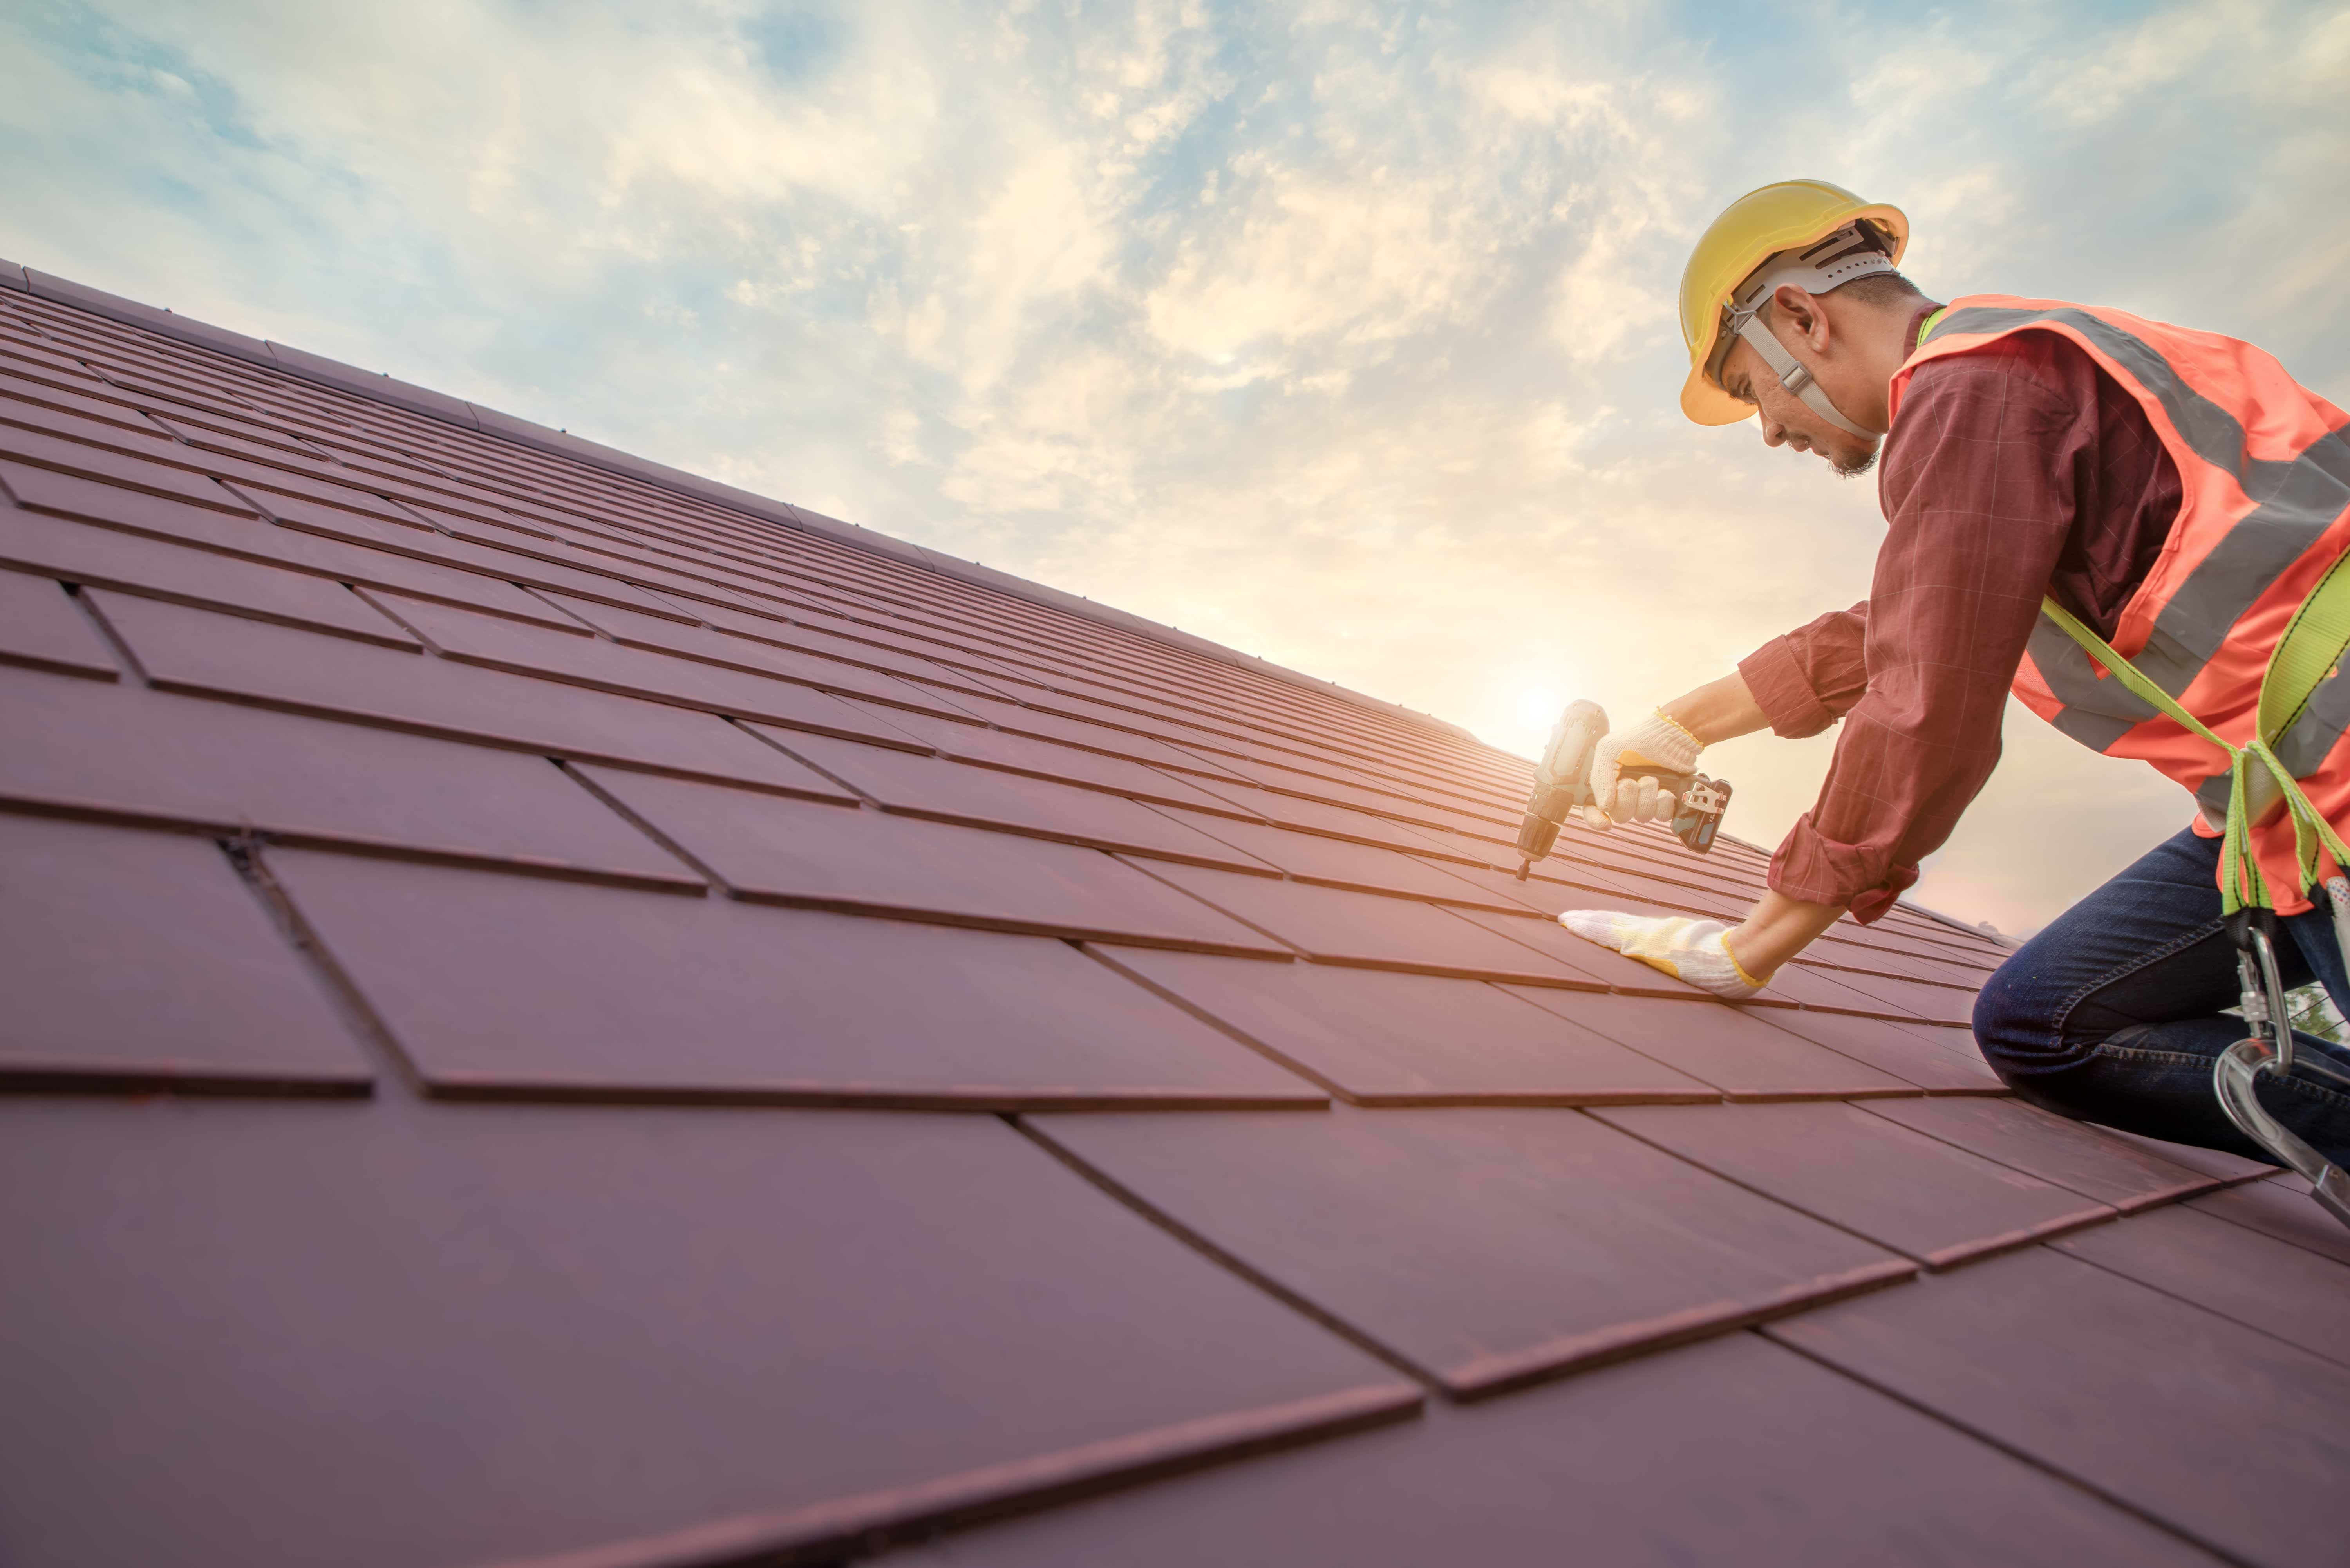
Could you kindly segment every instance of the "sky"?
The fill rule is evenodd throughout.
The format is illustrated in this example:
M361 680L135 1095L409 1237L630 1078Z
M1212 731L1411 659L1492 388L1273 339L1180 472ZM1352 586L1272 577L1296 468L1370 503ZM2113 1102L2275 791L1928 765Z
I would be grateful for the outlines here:
M1688 246L1729 200L1773 179L1820 176L1908 212L1908 273L1932 296L2002 292L2102 304L2259 342L2321 395L2350 404L2350 5L2225 0L2179 5L1555 4L719 3L20 0L0 11L0 257L428 386L1084 595L1443 718L1526 755L1575 696L1633 715L1722 672L1769 637L1864 597L1882 527L1874 484L1760 444L1753 426L1692 427L1673 400L1687 365L1671 306ZM2091 754L2010 703L2002 766L1913 896L1960 918L2027 933L2186 822L2186 797L2147 768ZM1735 784L1730 830L1769 846L1813 801L1834 735L1727 742L1702 763Z

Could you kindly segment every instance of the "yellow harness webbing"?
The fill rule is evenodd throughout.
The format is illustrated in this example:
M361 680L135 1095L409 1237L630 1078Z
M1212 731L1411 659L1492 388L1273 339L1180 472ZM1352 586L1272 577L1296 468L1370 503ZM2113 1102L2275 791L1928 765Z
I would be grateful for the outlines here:
M2274 902L2252 850L2247 804L2251 765L2260 763L2276 783L2292 815L2303 889L2317 885L2320 845L2350 874L2350 848L2314 808L2270 745L2302 712L2316 688L2336 668L2350 642L2350 554L2336 560L2296 611L2263 672L2257 715L2259 735L2241 749L2222 740L2052 597L2043 597L2042 611L2113 678L2172 721L2217 746L2230 760L2230 790L2223 838L2223 913L2230 914L2246 906L2274 909Z

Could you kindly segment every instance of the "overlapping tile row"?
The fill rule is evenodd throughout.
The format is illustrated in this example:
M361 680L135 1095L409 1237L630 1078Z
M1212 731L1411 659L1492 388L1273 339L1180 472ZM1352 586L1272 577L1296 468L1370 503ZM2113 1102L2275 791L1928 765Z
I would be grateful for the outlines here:
M3 1375L36 1418L0 1426L0 1505L26 1559L627 1563L823 1560L1241 1455L1251 1462L952 1544L948 1561L1553 1561L1557 1497L1627 1560L1682 1560L1761 1531L1795 1560L1905 1560L1897 1504L1985 1560L2204 1561L2188 1536L2247 1561L2296 1537L2244 1535L2208 1498L2167 1512L2103 1454L2071 1464L2026 1409L1983 1442L1867 1386L1872 1334L1950 1340L1924 1300L1994 1268L2086 1269L2260 1334L2256 1277L2316 1311L2350 1265L2254 1168L2073 1127L2006 1097L1963 1025L1999 944L1911 910L1835 933L1756 1004L1733 1008L1564 932L1557 911L1592 906L1731 916L1762 887L1764 857L1733 842L1700 859L1653 831L1571 832L1531 878L1510 876L1527 766L1432 724L843 543L314 383L42 298L0 289L0 966L17 1006L0 1040L0 1242L15 1259ZM1731 1463L1695 1510L1642 1490L1695 1428ZM1835 1477L1863 1477L1883 1509L1838 1509ZM141 1432L203 1429L201 1452L140 1442ZM1943 1507L1951 1476L2002 1506Z
M0 1102L0 1227L14 1263L0 1466L14 1561L458 1564L583 1551L591 1561L678 1562L841 1549L875 1527L951 1517L1020 1494L1408 1415L1420 1397L1409 1381L1107 1202L993 1118L769 1110L427 1106L397 1096L349 1108L169 1101Z
M1471 1407L1433 1411L1423 1423L1286 1454L960 1536L888 1560L920 1568L1184 1568L1202 1563L1267 1568L1309 1563L1395 1565L1451 1562L1534 1568L1571 1559L1653 1568L1703 1562L1766 1564L1988 1563L2055 1568L2088 1563L2207 1568L2224 1561L2037 1468L1749 1333Z
M774 528L760 529L755 542L746 539L740 523L705 517L688 528L675 502L650 500L642 493L628 498L631 510L660 514L666 536L657 535L639 515L633 525L615 515L612 497L584 501L580 484L596 477L582 471L558 476L538 472L524 482L533 493L528 500L514 492L515 469L546 468L546 460L511 450L495 455L505 472L479 477L500 489L485 492L477 484L460 486L467 494L452 493L448 477L432 478L419 468L345 472L347 431L310 432L323 461L280 446L262 454L286 466L258 472L235 469L200 448L192 450L196 473L210 472L218 483L203 500L207 505L247 508L308 532L329 526L328 514L387 553L408 553L411 559L431 559L502 579L528 579L538 568L522 563L544 558L554 530L592 534L601 547L562 552L591 563L591 576L536 584L555 592L577 591L584 584L625 626L657 627L666 612L629 578L643 578L657 556L700 558L708 569L727 571L760 597L750 623L738 614L717 623L756 639L761 626L790 641L789 618L795 612L803 617L802 641L810 634L804 604L776 595L779 587L818 586L792 571L823 570L825 592L857 595L852 603L864 618L848 624L883 643L925 640L932 651L960 649L967 660L973 636L983 636L982 612L992 610L995 638L1016 637L1014 647L1033 660L1040 653L1035 607L1020 607L1019 625L1005 627L1004 606L945 605L960 587L933 577L920 582L908 567L830 547L818 564L816 541L779 539ZM1480 819L1489 845L1503 839L1513 815L1523 768L1508 759L1477 758L1489 780L1498 772L1499 788L1462 780L1464 749L1450 737L1399 735L1389 724L1382 755L1357 750L1350 758L1322 738L1340 732L1364 733L1372 717L1338 712L1343 706L1315 696L1314 725L1302 731L1294 723L1271 732L1255 715L1266 710L1229 689L1247 680L1241 671L1170 670L1180 660L1171 651L1139 648L1127 638L1113 661L1100 657L1101 628L1072 625L1055 628L1090 639L1083 668L1072 668L1063 649L1053 649L1057 666L1035 666L1035 670L1054 677L1052 685L1028 689L1024 699L1033 706L1089 707L1077 716L1177 733L1178 719L1162 694L1179 686L1189 694L1204 683L1223 688L1230 701L1215 731L1191 725L1187 737L1222 758L1211 765L1239 784L1251 782L1263 790L1319 795L1324 805L1383 807L1388 815L1426 819L1431 813L1429 786L1451 788L1482 809L1473 813L1452 811L1441 826L1453 829ZM475 534L484 527L504 527L503 547L493 557L464 548L464 539L423 526L430 522L452 528L456 514L435 509L436 499L442 507L467 502ZM115 428L112 457L144 459L151 481L155 464L189 462L189 448L173 459L161 437ZM376 418L410 426L401 433L411 446L421 444L445 468L457 460L447 449L455 433L421 429L421 422L378 410ZM1754 879L1683 866L1677 868L1691 893L1725 880L1732 892L1751 891ZM1398 752L1419 740L1421 769L1450 767L1451 776L1412 783L1413 759ZM1303 693L1277 690L1273 695L1294 713L1308 698ZM681 549L681 535L725 542ZM1134 707L1087 696L1087 688L1110 693ZM392 494L381 497L348 483L356 477ZM185 491L191 474L182 472L162 489ZM374 585L394 592L412 591L412 585L394 581ZM252 500L256 483L280 499L275 502ZM68 469L89 464L61 459L53 446L48 455ZM1159 696L1138 690L1135 683L1155 680ZM1248 777L1247 762L1256 758L1261 776ZM1452 754L1433 763L1424 754L1431 750ZM703 635L701 642L712 646L730 640ZM1300 771L1299 761L1317 763L1318 771ZM594 675L575 669L572 678L592 681ZM1490 849L1471 852L1472 857L1492 859ZM836 671L832 684L839 688L847 680ZM86 323L66 329L88 333ZM1161 727L1149 724L1153 716L1165 720ZM625 628L615 635L636 641ZM1122 682L1113 677L1139 670ZM331 465L333 479L319 478ZM118 386L111 395L129 396Z

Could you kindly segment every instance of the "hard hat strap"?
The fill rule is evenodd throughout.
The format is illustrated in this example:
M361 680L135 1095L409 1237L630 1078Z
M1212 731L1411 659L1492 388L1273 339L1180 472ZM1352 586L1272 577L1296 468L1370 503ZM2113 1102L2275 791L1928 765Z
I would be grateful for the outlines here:
M1808 408L1836 427L1865 439L1877 435L1845 418L1816 383L1808 369L1796 360L1757 318L1762 307L1782 285L1792 285L1818 296L1862 277L1896 271L1894 261L1873 234L1864 233L1859 224L1846 224L1799 251L1781 252L1768 259L1732 296L1724 312L1724 327L1716 356L1724 353L1733 335L1749 341L1778 377ZM1716 364L1710 364L1708 373L1720 384Z
M1873 439L1878 432L1870 431L1850 421L1838 410L1809 370L1788 351L1764 325L1749 311L1736 327L1739 336L1752 345L1785 387L1815 413L1836 427L1863 439Z

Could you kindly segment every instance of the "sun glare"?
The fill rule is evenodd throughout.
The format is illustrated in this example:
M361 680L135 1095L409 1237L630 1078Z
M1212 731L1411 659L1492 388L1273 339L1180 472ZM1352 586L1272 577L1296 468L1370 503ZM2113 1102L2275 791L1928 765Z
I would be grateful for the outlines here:
M1567 679L1555 675L1536 681L1520 675L1496 681L1483 704L1483 723L1471 726L1482 738L1503 750L1531 759L1537 757L1562 710L1575 696Z

